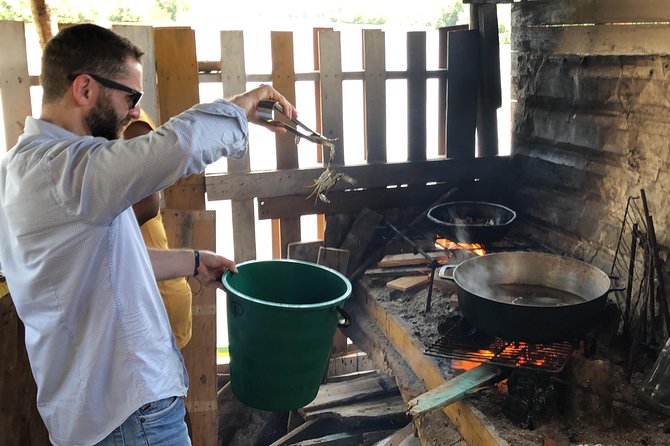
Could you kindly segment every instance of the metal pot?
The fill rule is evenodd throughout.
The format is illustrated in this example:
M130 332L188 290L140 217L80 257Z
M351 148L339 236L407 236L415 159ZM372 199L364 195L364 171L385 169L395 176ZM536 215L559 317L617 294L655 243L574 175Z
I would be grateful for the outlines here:
M538 342L547 342L574 338L592 329L603 311L607 295L614 290L611 286L610 277L598 268L582 261L556 255L536 252L506 252L485 255L464 261L453 270L453 276L449 277L444 267L440 272L441 277L450 278L456 283L459 305L463 317L482 332L505 339Z
M493 203L476 201L458 201L435 206L429 210L427 217L433 224L438 233L452 241L466 243L478 243L483 244L495 241L504 237L509 231L513 222L516 218L516 213L511 209L502 205Z

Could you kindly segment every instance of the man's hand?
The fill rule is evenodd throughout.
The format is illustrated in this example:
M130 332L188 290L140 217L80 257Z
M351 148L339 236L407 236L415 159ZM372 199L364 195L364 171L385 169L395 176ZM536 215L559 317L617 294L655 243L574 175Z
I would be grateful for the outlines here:
M264 84L254 89L233 97L228 100L237 105L243 109L246 114L249 121L267 128L278 133L285 133L286 129L279 126L272 126L259 119L257 112L258 104L263 100L269 100L278 101L282 108L284 113L289 119L293 119L297 117L297 112L295 108L287 99L271 86Z
M222 287L221 278L224 273L229 270L236 274L238 272L234 261L221 256L211 251L200 251L200 264L198 268L198 275L194 277L204 286L211 287Z

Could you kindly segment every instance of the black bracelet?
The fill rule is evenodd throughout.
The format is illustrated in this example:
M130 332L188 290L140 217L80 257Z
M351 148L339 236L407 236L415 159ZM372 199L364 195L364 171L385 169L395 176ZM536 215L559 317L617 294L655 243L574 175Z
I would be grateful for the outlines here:
M200 264L200 255L199 250L195 249L194 250L194 258L195 256L194 270L193 277L199 276L198 275L198 271Z

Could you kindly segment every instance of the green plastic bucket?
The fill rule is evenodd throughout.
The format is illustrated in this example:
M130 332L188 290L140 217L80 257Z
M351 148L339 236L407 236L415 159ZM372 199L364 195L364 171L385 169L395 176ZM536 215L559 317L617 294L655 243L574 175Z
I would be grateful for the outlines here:
M331 269L313 263L293 260L247 261L238 265L238 274L225 273L222 282L227 292L227 309L231 382L233 392L239 400L250 407L270 411L286 411L303 407L316 397L328 360L334 334L338 324L346 324L346 315L341 308L343 302L351 293L351 284L345 276Z

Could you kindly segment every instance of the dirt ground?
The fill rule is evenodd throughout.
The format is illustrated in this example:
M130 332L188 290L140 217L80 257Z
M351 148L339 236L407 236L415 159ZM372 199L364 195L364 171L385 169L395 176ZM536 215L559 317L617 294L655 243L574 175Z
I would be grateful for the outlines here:
M475 409L481 411L495 428L497 434L512 446L617 445L638 445L651 446L670 445L670 418L648 409L637 397L636 390L647 375L647 369L633 374L630 383L626 382L625 374L620 362L621 354L607 349L599 349L593 356L593 361L607 365L608 375L605 379L613 388L608 399L596 398L581 389L576 390L557 385L558 402L536 416L531 426L520 427L509 420L501 409L507 396L501 389L502 385L489 387L467 397ZM384 285L393 278L385 277L364 277L362 283L375 297L388 313L397 318L426 347L442 337L437 327L447 319L458 313L458 304L454 284L442 279L436 279L432 299L431 311L426 314L427 287L408 292L393 290ZM454 376L460 372L451 370L449 359L437 358L438 363L447 376Z

